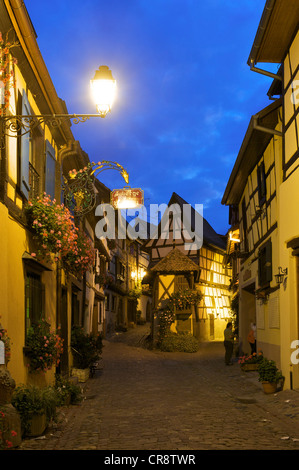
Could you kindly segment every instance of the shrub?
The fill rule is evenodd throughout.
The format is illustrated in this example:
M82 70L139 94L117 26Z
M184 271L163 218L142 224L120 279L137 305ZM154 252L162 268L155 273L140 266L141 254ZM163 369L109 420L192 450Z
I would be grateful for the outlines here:
M275 361L267 359L268 358L263 358L263 360L259 363L258 370L259 378L257 379L261 382L265 381L273 383L276 383L280 381L283 377L281 373L277 367Z
M71 339L71 344L74 361L74 365L76 368L83 369L90 367L91 365L99 359L102 347L101 337L98 336L96 337L91 334L86 334L83 329L83 328L75 326L72 330Z
M81 402L83 398L82 391L81 387L78 385L73 383L67 379L62 378L58 373L56 376L55 385L57 396L57 400L58 406L62 406L66 404L68 399L70 399L70 404L77 404Z
M63 351L63 341L56 331L50 331L50 325L43 318L37 323L32 325L28 331L26 341L26 355L29 359L29 368L30 372L39 371L45 372L53 367L53 365L59 365L60 357Z
M19 385L13 393L11 403L16 408L20 415L23 433L27 433L30 427L30 422L33 415L36 414L41 415L46 413L47 421L48 422L56 419L57 396L54 388L50 386L43 389L33 385Z
M199 347L199 343L195 337L190 334L186 333L185 334L181 333L182 334L169 333L161 342L160 346L160 350L168 352L176 352L174 351L180 352L193 353L198 351Z

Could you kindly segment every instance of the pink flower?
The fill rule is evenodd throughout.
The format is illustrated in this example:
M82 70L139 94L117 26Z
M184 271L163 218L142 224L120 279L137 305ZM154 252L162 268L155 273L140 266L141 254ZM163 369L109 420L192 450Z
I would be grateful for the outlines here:
M36 253L31 253L31 256L34 257L36 256Z

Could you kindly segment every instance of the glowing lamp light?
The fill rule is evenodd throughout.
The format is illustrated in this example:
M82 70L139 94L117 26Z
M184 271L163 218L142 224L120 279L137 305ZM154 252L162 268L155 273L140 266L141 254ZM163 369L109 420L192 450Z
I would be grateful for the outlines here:
M101 117L105 117L110 111L115 99L116 93L116 80L113 78L112 73L108 66L100 66L96 72L94 78L90 81L91 88L91 92L98 111Z
M124 188L122 189L116 189L111 192L111 205L116 209L132 209L140 207L143 205L144 198L142 189L137 188L133 189L129 188Z
M238 238L230 232L229 235L230 241L234 241L235 242L240 243L240 238Z

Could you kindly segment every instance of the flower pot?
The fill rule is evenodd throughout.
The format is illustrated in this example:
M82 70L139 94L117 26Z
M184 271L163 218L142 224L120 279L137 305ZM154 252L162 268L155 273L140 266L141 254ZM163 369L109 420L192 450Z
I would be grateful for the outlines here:
M42 435L46 428L46 414L33 414L29 424L29 430L25 433L30 437L36 437Z
M3 387L0 383L0 405L5 404L9 404L11 401L13 390L14 389L4 386Z
M85 382L88 380L90 372L90 369L88 368L83 369L73 368L72 371L72 376L73 376L77 377L79 382Z
M275 382L269 382L266 381L262 382L263 389L265 394L268 394L275 393L277 389L277 383Z
M257 363L255 364L241 364L241 370L244 371L254 371L258 370L258 365Z

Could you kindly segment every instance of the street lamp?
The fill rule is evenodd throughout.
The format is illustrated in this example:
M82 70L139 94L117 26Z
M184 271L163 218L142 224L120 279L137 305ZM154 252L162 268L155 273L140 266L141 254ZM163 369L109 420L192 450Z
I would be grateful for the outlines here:
M97 110L101 117L105 117L107 113L111 111L111 108L114 102L116 94L116 80L114 79L110 70L107 66L100 66L96 72L94 77L91 81L91 90L93 98L97 108Z
M1 131L1 148L5 148L5 136L12 137L18 137L31 132L36 127L43 123L52 127L59 127L64 121L71 120L73 124L77 124L81 122L85 122L89 119L95 117L100 117L104 118L111 109L115 98L116 90L116 80L114 79L110 70L107 66L100 66L91 82L92 95L98 112L98 114L47 114L39 115L35 114L17 115L5 115L0 116Z

